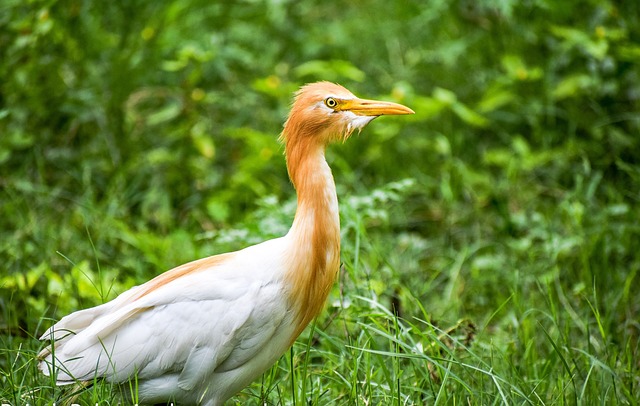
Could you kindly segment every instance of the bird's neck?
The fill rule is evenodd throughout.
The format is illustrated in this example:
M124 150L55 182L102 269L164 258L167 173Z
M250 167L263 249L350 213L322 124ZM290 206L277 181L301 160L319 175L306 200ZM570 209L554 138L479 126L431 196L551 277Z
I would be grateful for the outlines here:
M287 152L287 164L290 177L297 192L298 204L293 224L287 236L292 244L291 254L288 259L289 269L288 276L291 288L291 300L298 313L299 326L293 339L298 336L306 326L322 309L337 274L340 257L340 230L338 204L334 180L324 155L324 145L289 145Z

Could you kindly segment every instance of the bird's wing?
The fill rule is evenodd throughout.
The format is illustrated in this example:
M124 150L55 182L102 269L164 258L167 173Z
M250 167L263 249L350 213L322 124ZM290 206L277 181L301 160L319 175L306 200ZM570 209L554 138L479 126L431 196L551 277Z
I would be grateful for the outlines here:
M251 272L250 267L275 267L260 261L260 255L251 260L253 251L240 256L217 262L207 269L183 273L178 277L165 277L164 284L152 281L124 293L125 299L118 298L104 305L72 314L64 318L45 334L44 338L57 337L60 331L74 331L63 337L50 351L44 351L41 368L46 375L50 372L47 364L56 364L59 384L70 383L76 380L89 380L95 377L104 377L113 382L124 382L136 374L140 380L171 374L179 374L179 387L189 390L220 365L230 368L241 365L267 343L287 315L286 302L282 298L282 286L278 278L262 278L262 272ZM148 287L152 282L156 284L154 290Z
M120 295L112 301L95 307L78 311L64 317L54 325L47 330L39 339L43 341L51 341L54 346L47 346L39 353L38 357L43 358L47 356L58 347L66 342L80 332L92 325L93 322L102 317L112 314L114 309L121 307L124 303L128 302L132 296L136 294L142 286L135 286Z
M110 316L113 321L121 320L122 313L118 311L125 307L129 308L131 303L155 291L173 281L190 274L194 274L203 271L211 271L232 258L234 253L213 256L193 261L175 268L160 275L142 285L133 287L121 294L110 302L91 308L78 311L64 317L58 322L47 330L39 339L53 341L55 346L59 346L72 337L92 325L98 319ZM40 353L39 357L45 356L52 350L48 346ZM100 325L104 329L108 329L110 325L105 319Z

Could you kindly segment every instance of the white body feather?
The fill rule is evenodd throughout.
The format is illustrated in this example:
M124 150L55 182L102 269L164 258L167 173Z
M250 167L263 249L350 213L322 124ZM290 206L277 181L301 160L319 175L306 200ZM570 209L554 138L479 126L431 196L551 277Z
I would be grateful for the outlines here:
M95 377L103 377L112 383L128 382L137 373L139 400L143 403L161 402L171 398L190 404L219 405L240 390L271 366L288 347L295 328L293 311L288 306L283 281L288 238L284 237L256 245L234 253L230 258L210 268L190 273L160 287L136 300L132 300L144 285L128 290L109 303L70 314L49 329L40 339L54 340L55 352L46 356L40 366L47 376L53 364L58 369L57 382L63 384L91 380Z

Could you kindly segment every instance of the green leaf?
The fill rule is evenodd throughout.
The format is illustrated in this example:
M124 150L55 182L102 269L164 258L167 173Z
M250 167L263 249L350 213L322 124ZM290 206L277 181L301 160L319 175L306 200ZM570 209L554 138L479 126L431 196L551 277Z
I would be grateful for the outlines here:
M564 78L556 85L552 92L553 98L559 100L577 96L582 94L596 84L595 79L588 75L584 74L575 74Z
M171 102L160 109L151 114L147 116L147 122L149 126L154 126L165 123L174 119L180 115L182 111L182 106L177 102Z
M313 77L324 80L332 81L336 81L340 79L347 79L359 82L363 81L366 76L364 72L349 62L342 60L331 60L327 61L321 60L313 60L304 63L293 69L297 77Z

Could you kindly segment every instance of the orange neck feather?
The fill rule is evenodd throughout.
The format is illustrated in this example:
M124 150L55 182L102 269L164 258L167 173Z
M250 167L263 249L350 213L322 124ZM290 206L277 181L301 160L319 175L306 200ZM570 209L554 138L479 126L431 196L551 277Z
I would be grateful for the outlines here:
M292 339L292 343L311 320L321 311L336 277L340 259L340 229L337 197L333 177L324 156L325 145L314 135L301 133L290 132L285 134L287 163L289 174L298 195L298 205L294 221L289 233L293 245L289 259L289 271L287 277L291 287L290 299L297 310L298 326Z

